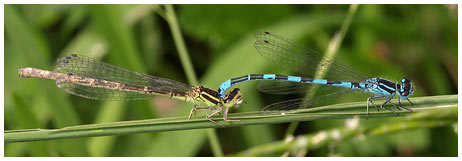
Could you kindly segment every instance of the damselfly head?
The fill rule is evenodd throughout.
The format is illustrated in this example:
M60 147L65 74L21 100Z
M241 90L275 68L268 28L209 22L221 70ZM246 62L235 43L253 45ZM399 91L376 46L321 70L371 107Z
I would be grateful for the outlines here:
M400 98L402 99L406 99L412 95L413 95L414 90L413 88L411 79L410 79L406 77L405 77L401 79L400 84L400 85L398 93Z
M228 107L237 106L243 102L243 100L241 96L240 89L238 88L234 88L232 91L227 93L223 99L223 101L224 105Z

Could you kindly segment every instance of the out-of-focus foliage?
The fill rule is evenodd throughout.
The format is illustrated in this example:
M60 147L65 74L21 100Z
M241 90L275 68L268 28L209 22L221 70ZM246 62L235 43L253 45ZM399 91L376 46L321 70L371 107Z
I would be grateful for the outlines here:
M17 78L17 69L23 67L33 67L52 70L56 59L62 55L73 54L89 55L107 62L138 71L187 83L167 22L160 16L164 9L162 5L5 5L4 96L4 112L5 130L40 128L59 128L74 125L175 116L187 116L192 104L175 102L162 98L156 98L151 101L125 102L103 102L84 99L69 95L58 88L49 80ZM337 55L336 59L370 76L385 77L395 81L404 76L412 78L417 96L457 94L457 5L360 5ZM253 33L258 30L269 30L285 36L313 49L324 51L329 41L339 29L348 9L348 5L174 5L185 41L196 72L202 84L215 90L222 81L249 73L269 73L294 74L267 61L259 55L253 47ZM204 130L185 131L102 137L92 138L5 144L5 156L212 156ZM309 152L307 156L326 156L330 155L353 156L457 156L457 133L452 126L427 129L420 129L389 135L350 140L334 146L325 147ZM216 130L225 154L235 153L261 144L283 139L287 124L277 125L264 125ZM247 102L234 112L260 110L249 107L263 107L268 104L294 97L261 94L256 88L257 81L239 85ZM303 134L343 126L345 120L323 120L301 123L295 134ZM338 98L327 103L333 103L365 100L366 95L353 95ZM360 123L372 126L394 121L396 117L364 120ZM206 113L198 112L200 118Z

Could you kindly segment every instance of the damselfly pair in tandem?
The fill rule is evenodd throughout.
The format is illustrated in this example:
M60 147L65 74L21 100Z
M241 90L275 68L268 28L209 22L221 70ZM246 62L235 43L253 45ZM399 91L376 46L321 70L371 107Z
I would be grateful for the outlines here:
M234 85L253 80L263 80L257 88L263 92L275 94L284 94L305 93L311 89L313 84L322 85L319 89L344 88L339 91L320 96L314 96L275 103L267 106L261 111L276 111L291 110L308 107L333 97L353 91L359 91L375 95L368 98L367 102L366 119L369 112L369 103L371 103L378 109L372 100L383 99L387 100L379 107L397 113L384 105L389 103L401 110L402 109L411 110L401 105L401 100L405 99L412 103L408 98L413 94L414 90L410 78L402 78L399 84L382 78L371 78L353 70L347 66L324 58L318 52L296 44L290 40L279 35L265 31L255 32L255 47L260 54L267 59L286 68L295 70L307 76L311 76L330 65L327 75L342 81L337 81L271 74L251 74L227 80L220 85L218 92L201 86L192 87L182 83L167 79L148 75L136 72L120 67L101 62L88 57L72 55L58 59L54 72L31 68L23 68L18 70L21 77L35 77L55 80L58 87L72 94L91 99L104 100L133 100L148 99L155 95L164 95L196 104L189 114L188 121L196 110L212 110L212 112L206 115L206 119L222 127L223 125L211 119L213 115L224 111L223 120L228 121L241 121L237 120L227 119L229 108L240 105L243 101L239 89L235 87L231 92L225 93ZM396 94L398 98L398 106L390 102Z
M228 121L241 121L226 118L230 107L237 106L243 102L239 89L236 88L221 97L218 92L202 86L196 86L192 87L183 83L164 78L149 75L133 71L117 66L98 61L92 58L74 54L58 58L54 71L49 71L33 68L22 68L18 70L20 77L30 78L30 77L50 79L55 80L57 86L67 92L81 97L98 100L140 100L149 99L156 95L168 96L172 98L194 103L194 107L189 114L188 120L190 120L193 113L197 110L212 110L212 112L206 115L206 119L222 127L223 125L211 119L212 116L224 110L223 120Z

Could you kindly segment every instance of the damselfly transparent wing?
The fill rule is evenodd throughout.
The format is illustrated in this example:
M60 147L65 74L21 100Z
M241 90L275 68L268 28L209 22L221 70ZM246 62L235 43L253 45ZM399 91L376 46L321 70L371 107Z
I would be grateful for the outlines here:
M121 67L98 61L92 58L73 54L74 55L65 56L57 60L57 63L54 71L60 73L82 77L121 83L131 85L156 89L179 92L188 92L192 88L188 85L168 79L152 76L137 72ZM146 94L141 91L137 91L117 90L105 88L86 86L71 82L56 80L57 86L70 93L86 98L101 100L137 100L148 99L152 97L152 95Z
M365 81L368 77L354 70L347 66L337 62L333 60L324 59L322 55L318 52L302 46L284 37L271 32L263 31L258 31L253 35L257 40L254 45L258 52L265 58L274 63L286 68L297 72L303 75L304 77L313 78L316 71L321 70L325 70L322 68L327 68L330 63L330 66L326 74L326 79L332 80L336 80L349 81Z
M257 40L254 45L258 52L264 57L270 61L281 66L299 73L304 77L313 78L316 72L320 70L326 70L326 79L347 81L362 82L369 78L347 66L332 60L325 59L319 52L302 46L284 37L271 32L263 31L257 31L254 35ZM291 100L273 104L266 107L262 110L287 110L310 107L321 102L328 100L334 96L336 96L350 92L350 90L344 88L325 85L303 83L284 81L267 80L259 82L258 89L266 93L277 94L302 94L308 92L314 86L318 86L317 91L323 91L332 90L332 93L318 96L313 95L303 99Z
M275 103L269 105L263 108L260 112L260 114L274 114L274 112L280 112L293 110L297 109L313 107L314 105L318 104L337 98L337 97L348 93L353 92L353 90L341 90L335 92L323 95L294 99Z

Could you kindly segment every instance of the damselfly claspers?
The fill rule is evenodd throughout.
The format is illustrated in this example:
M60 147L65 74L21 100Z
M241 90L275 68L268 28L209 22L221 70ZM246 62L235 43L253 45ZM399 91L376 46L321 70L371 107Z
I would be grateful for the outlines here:
M410 109L406 108L401 105L401 99L407 100L412 104L408 98L412 95L414 90L410 79L405 77L401 79L400 83L395 83L389 80L382 78L371 78L353 70L348 66L338 63L333 60L326 60L322 55L315 51L299 45L288 39L274 33L265 31L257 31L254 35L257 40L254 45L259 53L264 57L274 63L301 73L308 76L313 77L318 70L324 70L330 63L330 67L326 76L331 78L331 80L307 78L296 76L291 76L272 74L251 74L227 80L220 85L218 91L222 97L225 96L225 92L234 85L253 80L274 80L272 81L262 81L259 85L258 89L266 93L279 94L285 94L302 93L306 92L311 88L313 84L324 85L319 87L322 89L335 88L342 87L349 90L342 90L322 96L312 96L302 99L296 99L272 104L267 106L262 110L290 110L310 106L317 102L320 102L328 98L352 91L359 91L374 94L367 99L367 106L366 119L369 112L368 108L370 102L375 106L372 100L381 99L387 100L379 107L392 111L396 114L394 110L387 108L385 105L389 103L397 107L399 110L404 109L411 111ZM390 102L398 94L398 106ZM342 81L331 81L333 79L342 79Z
M55 80L57 86L69 93L85 98L99 100L140 100L149 99L156 95L161 95L194 103L194 107L189 114L188 120L190 120L193 113L197 110L212 110L212 112L206 115L206 119L222 127L223 125L211 119L212 116L224 110L223 120L228 121L240 121L227 119L229 108L237 106L243 102L239 89L235 88L230 92L226 93L224 97L220 97L218 92L202 86L190 86L186 84L164 78L148 75L99 61L92 58L74 54L58 58L54 71L49 71L33 68L22 68L18 70L20 77L30 78L30 77L50 79Z

